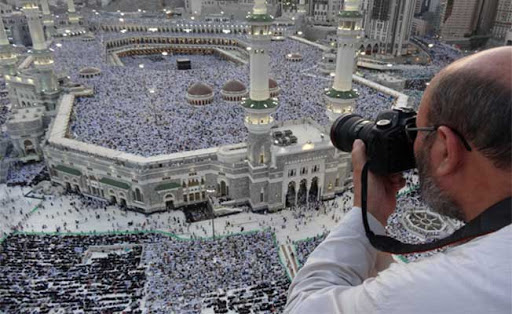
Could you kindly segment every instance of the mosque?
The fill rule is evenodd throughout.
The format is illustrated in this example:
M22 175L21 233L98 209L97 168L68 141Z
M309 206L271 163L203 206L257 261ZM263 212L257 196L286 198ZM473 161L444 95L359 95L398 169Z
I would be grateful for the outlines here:
M68 88L55 76L51 51L47 47L35 0L26 0L23 9L27 17L34 46L26 70L19 73L14 68L16 57L11 51L4 31L0 38L2 67L8 84L13 110L7 126L13 144L22 161L45 159L52 182L82 194L103 199L141 212L148 213L221 199L222 206L249 205L253 211L273 211L298 204L333 198L344 190L350 167L349 155L336 150L331 143L326 128L308 118L277 123L272 116L279 107L279 88L276 82L269 78L269 52L273 17L269 15L264 0L256 0L243 31L249 34L249 45L245 46L231 37L224 39L193 38L179 43L189 45L187 49L199 49L203 52L218 53L233 61L237 61L237 49L248 51L250 63L250 87L236 80L225 83L221 93L224 100L240 104L245 111L244 124L249 134L246 142L198 150L146 157L79 141L68 136L75 98L94 92L90 90ZM345 1L345 10L340 13L339 20L335 79L332 88L325 92L326 113L331 123L342 113L350 112L358 95L352 88L352 75L355 64L355 55L361 35L361 15L354 1ZM147 47L135 45L136 40L168 45L151 49L173 49L171 39L156 37L105 41L106 56L113 65L120 54L144 54ZM187 91L186 100L191 105L206 105L211 101L213 93L212 87L199 82ZM80 72L81 76L101 75L101 69L90 67ZM300 60L301 56L297 54L288 56L295 61ZM70 10L70 19L77 20L76 12Z

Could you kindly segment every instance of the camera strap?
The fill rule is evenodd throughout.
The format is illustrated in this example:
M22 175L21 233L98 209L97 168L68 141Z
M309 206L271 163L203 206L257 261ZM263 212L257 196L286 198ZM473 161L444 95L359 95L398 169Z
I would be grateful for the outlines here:
M449 236L429 243L421 244L410 244L401 242L388 236L378 235L374 234L369 226L367 214L368 170L368 161L363 168L361 177L362 211L362 217L366 235L373 247L378 250L394 254L403 254L423 252L433 250L460 242L464 242L476 237L488 234L496 231L511 224L512 220L512 198L509 197L493 205L482 213Z

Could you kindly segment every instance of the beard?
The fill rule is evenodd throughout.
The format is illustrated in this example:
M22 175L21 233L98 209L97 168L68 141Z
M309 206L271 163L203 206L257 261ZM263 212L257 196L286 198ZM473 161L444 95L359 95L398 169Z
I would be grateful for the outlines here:
M416 157L420 186L420 193L423 200L432 210L444 216L464 221L465 216L462 210L450 196L440 188L436 180L431 173L431 166L429 160L430 147L426 147L426 149L422 150Z

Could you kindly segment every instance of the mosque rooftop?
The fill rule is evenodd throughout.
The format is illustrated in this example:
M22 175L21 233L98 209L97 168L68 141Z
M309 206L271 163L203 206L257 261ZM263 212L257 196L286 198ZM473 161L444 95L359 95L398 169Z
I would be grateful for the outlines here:
M278 154L298 153L325 147L328 146L332 146L329 136L324 133L324 128L315 122L309 119L303 119L302 121L298 121L281 123L278 127L271 130L273 134L281 132L284 136L289 133L288 137L296 137L296 143L284 146L278 146L276 140L274 137L273 150Z

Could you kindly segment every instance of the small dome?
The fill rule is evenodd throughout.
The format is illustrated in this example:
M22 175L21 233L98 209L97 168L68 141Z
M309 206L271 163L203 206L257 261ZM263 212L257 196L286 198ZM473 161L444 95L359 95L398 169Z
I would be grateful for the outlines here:
M299 53L291 53L287 55L287 58L302 59L302 55Z
M276 81L274 79L270 78L269 81L269 87L270 89L274 89L278 87L278 85Z
M246 91L246 86L241 82L237 80L231 80L227 82L226 82L223 87L222 90L228 92L242 92Z
M85 67L80 70L80 74L95 74L100 72L100 69L93 67Z
M280 89L277 83L274 79L270 78L269 81L269 88L270 96L271 98L276 97L279 95L280 91Z
M79 76L83 78L91 78L97 76L99 76L101 73L101 69L94 67L85 67L79 70Z
M212 93L213 93L213 89L209 86L203 83L198 82L198 83L193 84L187 91L189 95L196 96L201 96L208 95Z

